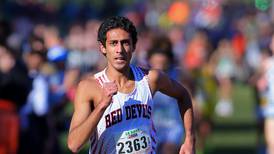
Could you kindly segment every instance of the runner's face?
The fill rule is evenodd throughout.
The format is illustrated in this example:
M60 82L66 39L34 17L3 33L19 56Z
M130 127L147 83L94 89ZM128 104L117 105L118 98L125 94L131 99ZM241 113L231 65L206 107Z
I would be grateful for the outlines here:
M122 70L128 67L132 56L132 52L134 51L132 40L129 33L124 30L119 28L115 28L108 31L106 35L106 46L105 48L102 44L101 47L101 51L105 54L108 61L108 65L113 67L118 70Z
M160 53L156 53L154 54L150 57L149 62L152 68L156 69L165 70L168 68L169 62L167 57L163 54Z

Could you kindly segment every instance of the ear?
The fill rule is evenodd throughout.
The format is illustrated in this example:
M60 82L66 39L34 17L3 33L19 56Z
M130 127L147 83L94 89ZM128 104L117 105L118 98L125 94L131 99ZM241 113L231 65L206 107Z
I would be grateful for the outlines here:
M104 56L105 54L106 56L106 49L102 43L100 41L99 43L100 50Z

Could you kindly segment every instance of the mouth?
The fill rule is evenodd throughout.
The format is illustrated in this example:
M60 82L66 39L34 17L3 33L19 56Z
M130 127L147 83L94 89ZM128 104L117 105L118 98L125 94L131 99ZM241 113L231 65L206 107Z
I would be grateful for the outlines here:
M122 62L126 61L126 58L124 57L117 57L114 59L118 62Z

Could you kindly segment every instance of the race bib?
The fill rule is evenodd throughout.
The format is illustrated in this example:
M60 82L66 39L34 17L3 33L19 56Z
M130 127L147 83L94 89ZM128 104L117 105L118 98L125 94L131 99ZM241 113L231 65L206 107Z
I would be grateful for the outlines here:
M139 154L149 153L151 150L151 139L149 134L144 131L140 129L131 129L133 130L126 131L119 135L116 135L116 153L119 154L124 154L128 153Z

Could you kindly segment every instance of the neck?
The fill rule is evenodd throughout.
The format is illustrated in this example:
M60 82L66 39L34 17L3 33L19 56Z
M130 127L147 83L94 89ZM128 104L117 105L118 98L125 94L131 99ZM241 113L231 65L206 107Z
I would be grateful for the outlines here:
M123 87L124 84L128 82L127 81L131 80L133 76L130 69L130 66L128 66L128 67L120 71L117 70L112 67L107 67L106 70L106 74L108 77L110 81L115 81L118 86L119 87Z

